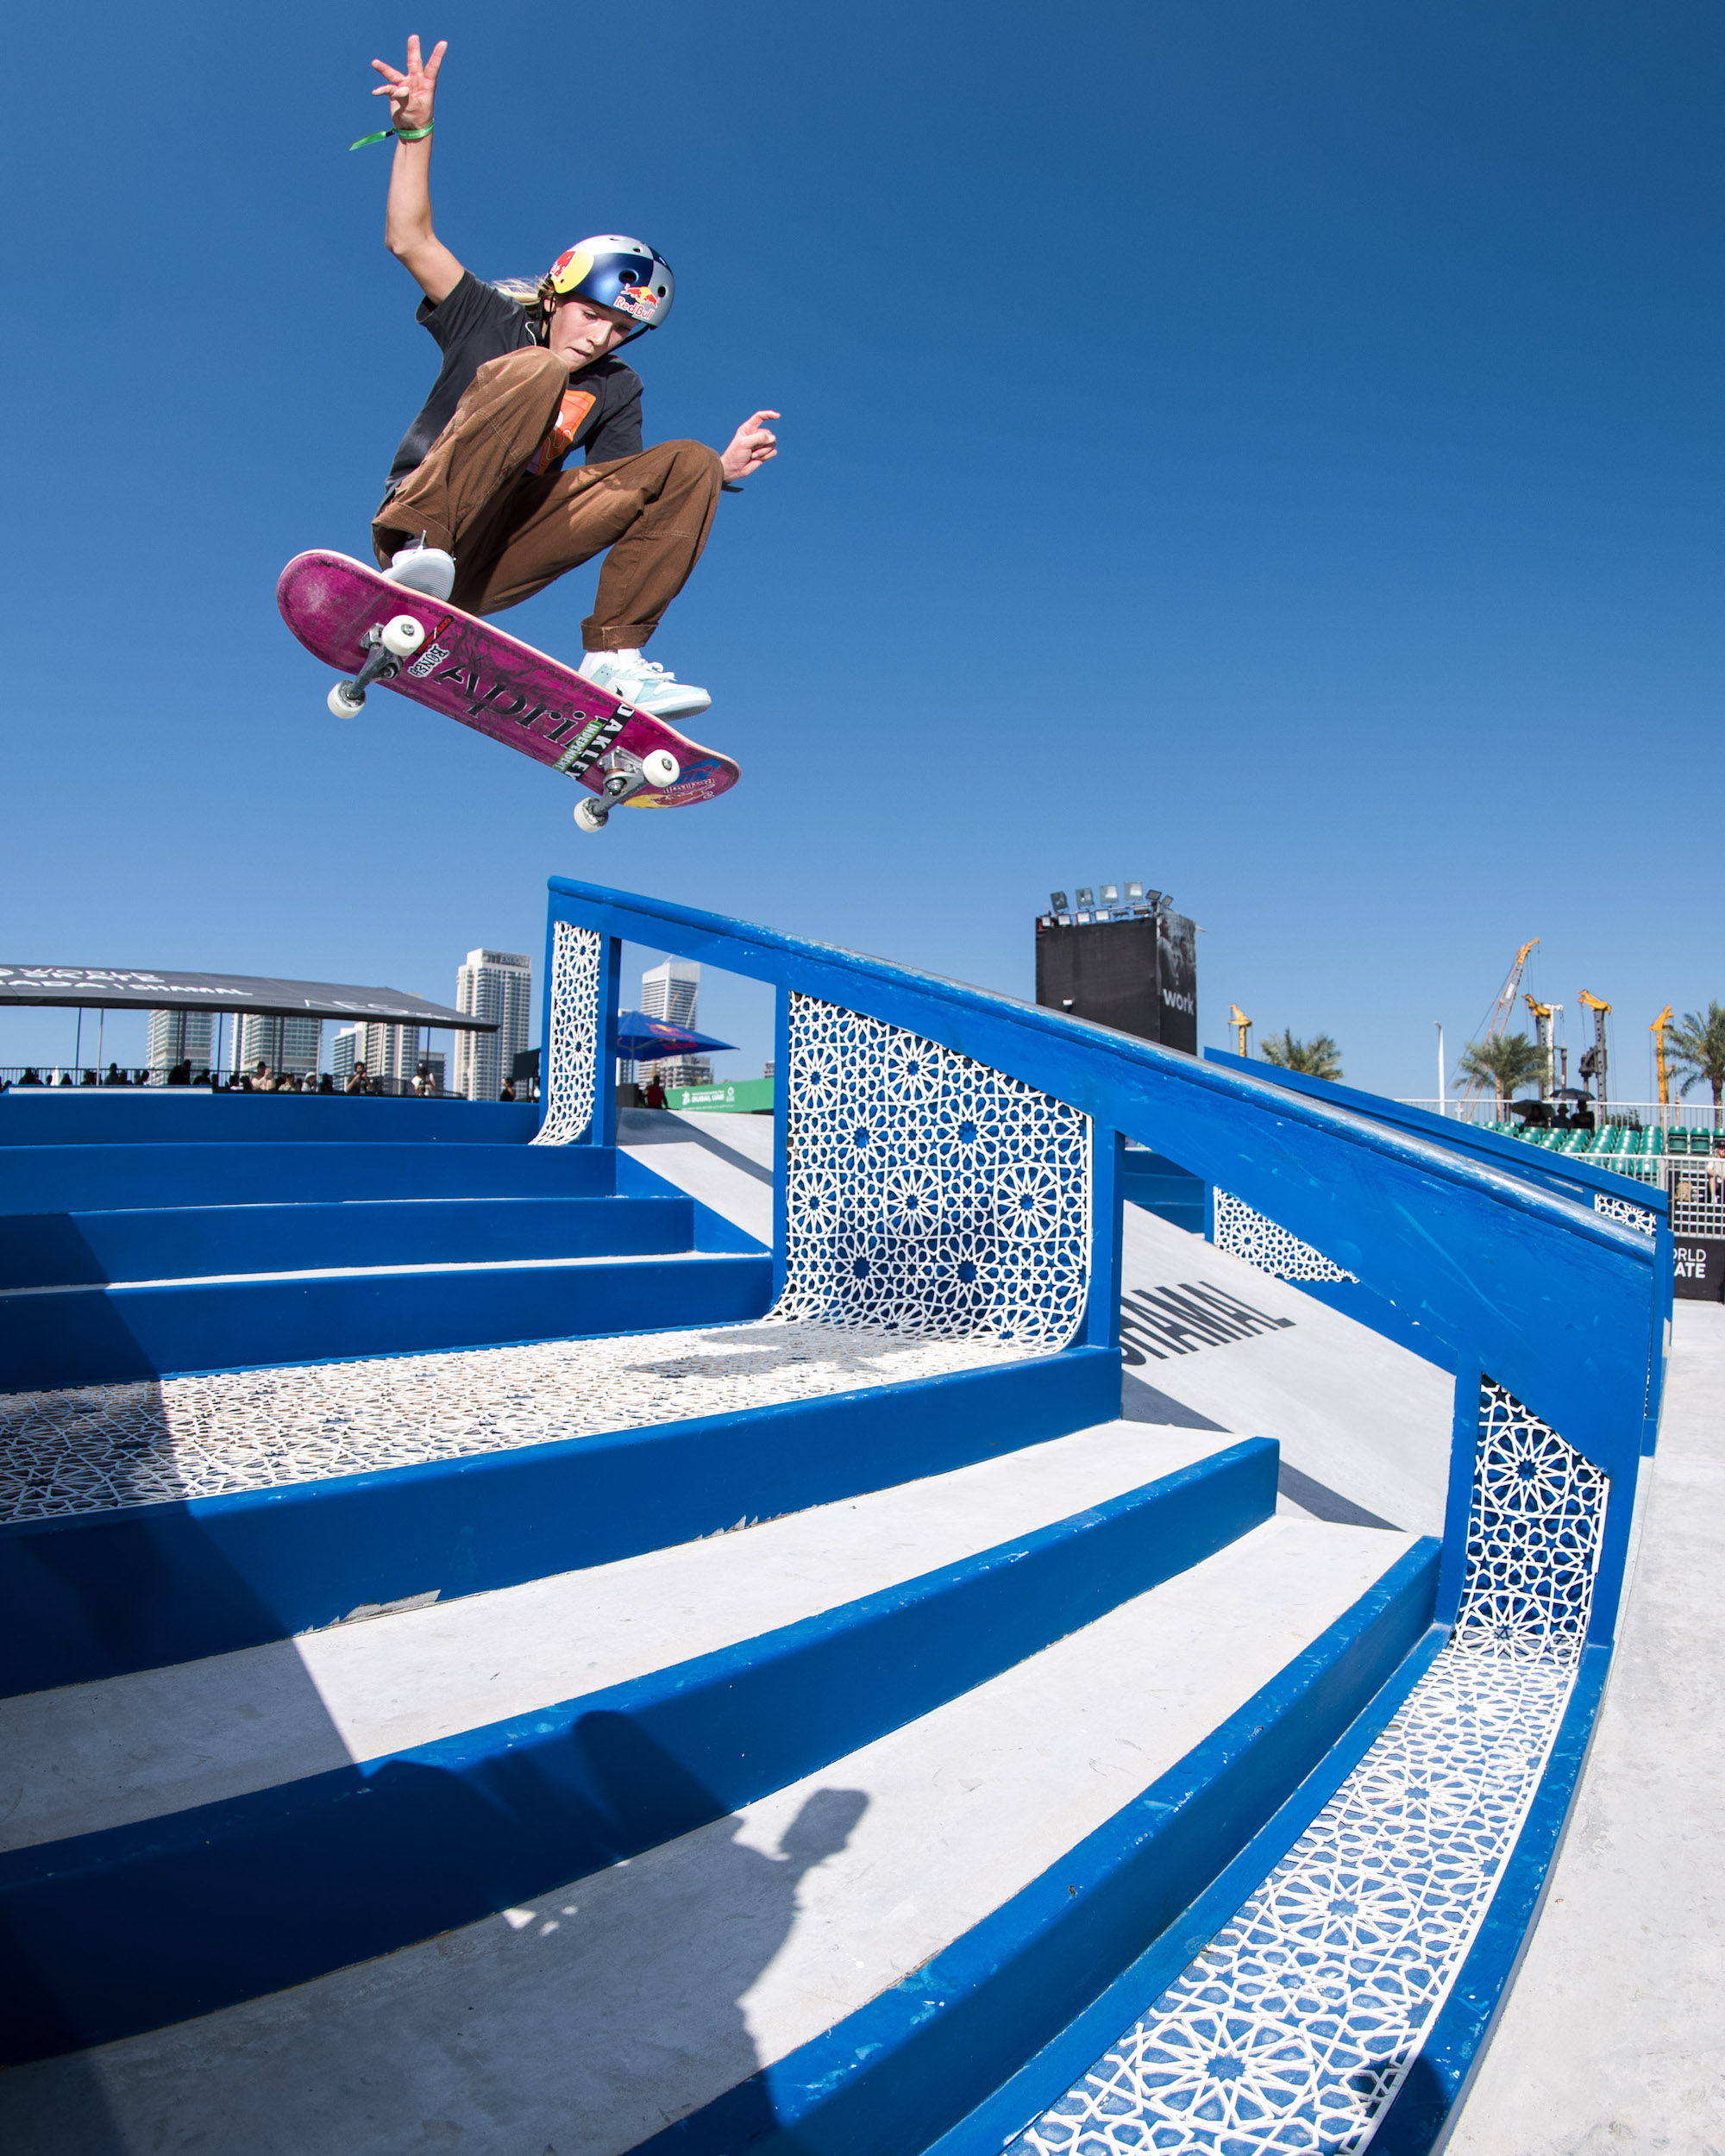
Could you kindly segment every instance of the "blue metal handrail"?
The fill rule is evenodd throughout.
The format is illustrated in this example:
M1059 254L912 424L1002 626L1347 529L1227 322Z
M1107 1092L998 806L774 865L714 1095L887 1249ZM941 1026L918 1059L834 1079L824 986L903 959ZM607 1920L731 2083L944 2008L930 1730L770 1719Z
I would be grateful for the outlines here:
M1151 1146L1238 1198L1358 1278L1440 1342L1458 1378L1458 1420L1474 1415L1481 1374L1506 1388L1614 1478L1611 1564L1621 1564L1636 1461L1656 1426L1670 1293L1672 1238L1663 1218L1651 1237L1530 1176L1358 1106L1341 1106L1000 993L691 907L559 877L550 883L550 916L607 937L613 968L624 938L709 963L894 1025L1004 1072L1087 1112L1097 1126L1098 1195L1119 1207L1107 1163L1124 1138ZM1117 1291L1105 1263L1092 1281L1092 1300ZM602 1035L595 1047L604 1079L615 1048ZM589 1138L610 1143L613 1129L601 1113ZM1091 1341L1113 1338L1093 1326Z

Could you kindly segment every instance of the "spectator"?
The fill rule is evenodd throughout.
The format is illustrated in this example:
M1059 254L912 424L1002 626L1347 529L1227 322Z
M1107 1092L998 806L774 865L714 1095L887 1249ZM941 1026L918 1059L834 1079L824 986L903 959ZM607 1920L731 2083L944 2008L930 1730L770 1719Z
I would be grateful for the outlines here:
M80 1082L83 1087L95 1087L97 1083L97 1077L95 1069L87 1068L84 1070Z
M363 1061L357 1061L346 1083L345 1091L348 1095L363 1095L370 1091L370 1083L367 1066Z
M25 1067L17 1082L19 1086L38 1087L42 1082L36 1069L33 1067Z
M166 1083L170 1086L189 1086L191 1081L191 1062L187 1058L178 1062L169 1069Z
M504 1078L499 1094L499 1101L514 1103L517 1096L512 1076Z
M54 1082L58 1086L71 1087L74 1082L70 1071L64 1068L57 1069Z
M120 1070L116 1062L110 1061L107 1073L102 1081L104 1086L124 1086L129 1082L126 1077Z
M317 1082L317 1090L319 1095L334 1095L334 1083L332 1075L327 1072L321 1075Z
M648 1081L643 1094L643 1105L649 1108L662 1110L668 1106L666 1090L656 1070Z

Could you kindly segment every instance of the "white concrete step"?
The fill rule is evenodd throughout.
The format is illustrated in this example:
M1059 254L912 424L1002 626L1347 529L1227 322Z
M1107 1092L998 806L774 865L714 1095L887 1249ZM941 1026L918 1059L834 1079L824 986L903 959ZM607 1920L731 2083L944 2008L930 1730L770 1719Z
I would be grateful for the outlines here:
M0 1701L0 1849L21 1848L243 1794L448 1737L706 1654L956 1562L1124 1493L1217 1452L1224 1442L1205 1433L1117 1421L940 1476L693 1544L192 1663Z
M1406 1552L1407 1537L1276 1517L1196 1566L921 1718L736 1814L495 1919L202 2019L16 2071L0 2080L0 2139L75 2156L170 2146L245 2149L249 2156L377 2156L427 2145L617 2156L842 2021L1015 1895L1187 1753L1338 1618ZM264 1881L251 1921L277 1921Z

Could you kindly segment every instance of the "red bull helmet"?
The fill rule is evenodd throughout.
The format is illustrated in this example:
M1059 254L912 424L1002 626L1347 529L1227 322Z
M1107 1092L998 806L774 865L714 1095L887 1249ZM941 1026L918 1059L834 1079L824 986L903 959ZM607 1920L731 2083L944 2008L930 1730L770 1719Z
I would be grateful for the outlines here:
M674 279L668 263L642 241L624 235L608 235L588 237L565 251L552 266L541 287L541 301L549 306L555 299L576 298L621 312L638 326L632 334L659 327L669 313L674 297Z

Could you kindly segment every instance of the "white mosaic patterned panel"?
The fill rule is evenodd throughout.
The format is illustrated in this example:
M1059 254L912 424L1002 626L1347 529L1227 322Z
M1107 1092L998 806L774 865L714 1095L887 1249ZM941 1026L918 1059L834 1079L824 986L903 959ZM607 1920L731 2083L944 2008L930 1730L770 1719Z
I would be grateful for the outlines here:
M186 1497L212 1495L445 1459L918 1379L1014 1360L1020 1351L990 1341L942 1342L800 1326L750 1324L604 1339L575 1340L0 1395L0 1520L41 1519Z
M1499 1387L1484 1385L1465 1589L1457 1630L1371 1750L1283 1860L1177 1980L1074 2089L1012 2144L1026 2156L1289 2156L1289 2152L1358 2152L1412 2061L1478 1927L1540 1779L1571 1689L1586 1626L1608 1480Z
M1358 1277L1219 1187L1214 1192L1214 1245L1277 1278L1288 1281L1358 1282Z
M598 932L560 921L555 924L553 946L548 1037L542 1050L543 1116L532 1144L560 1144L577 1142L590 1127L594 1112L603 940Z
M1048 1351L1073 1338L1086 1307L1091 1217L1090 1128L1085 1115L1020 1081L909 1031L799 993L788 996L787 1276L777 1317L941 1338L991 1338Z
M1595 1194L1593 1203L1596 1212L1625 1224L1651 1238L1655 1235L1657 1222L1655 1214L1648 1209L1625 1200L1602 1192Z

